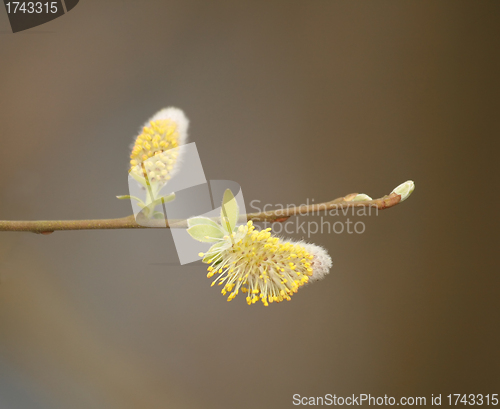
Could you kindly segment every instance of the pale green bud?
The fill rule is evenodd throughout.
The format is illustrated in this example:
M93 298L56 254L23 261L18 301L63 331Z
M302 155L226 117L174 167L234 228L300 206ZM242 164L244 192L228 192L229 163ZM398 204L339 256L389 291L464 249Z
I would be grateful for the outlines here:
M403 183L394 189L392 193L395 193L401 196L401 202L402 202L408 198L414 190L415 188L415 183L410 180Z
M374 200L371 197L365 194L359 194L353 198L352 201L358 202L359 201L369 201Z

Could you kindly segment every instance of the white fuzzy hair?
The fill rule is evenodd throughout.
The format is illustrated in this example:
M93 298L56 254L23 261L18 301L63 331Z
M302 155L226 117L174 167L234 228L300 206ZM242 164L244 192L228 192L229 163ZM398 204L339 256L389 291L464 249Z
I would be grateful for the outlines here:
M311 263L312 270L313 268L312 276L309 277L309 283L311 283L322 279L329 273L332 266L332 260L326 249L320 246L302 241L294 243L304 247L308 253L314 257Z
M168 107L160 110L147 121L144 124L139 130L139 134L142 133L142 129L145 127L149 127L151 121L166 119L170 119L177 124L177 128L179 135L179 146L186 144L188 137L188 133L189 121L185 114L181 109L173 107ZM130 150L134 147L137 136L136 136L130 146Z
M168 107L160 110L145 123L143 127L148 127L150 122L152 121L169 119L177 124L177 128L179 135L179 145L183 145L187 142L189 121L185 114L181 109L173 107Z

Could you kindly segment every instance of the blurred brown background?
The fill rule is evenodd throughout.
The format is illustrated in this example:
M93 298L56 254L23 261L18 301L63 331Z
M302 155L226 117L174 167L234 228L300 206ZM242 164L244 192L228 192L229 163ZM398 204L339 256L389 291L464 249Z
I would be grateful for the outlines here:
M208 179L230 179L241 183L247 202L299 204L306 200L325 201L357 190L378 198L409 178L417 183L413 196L406 203L362 221L367 225L365 234L317 235L310 240L327 248L333 259L332 273L322 282L303 289L287 304L248 307L241 295L229 304L211 284L201 263L179 267L169 231L107 231L57 232L49 236L0 232L0 408L292 408L292 396L371 394L375 396L427 396L454 393L500 393L498 219L496 206L498 173L500 5L499 1L270 1L243 2L82 0L69 14L23 33L11 34L6 12L0 11L1 112L0 219L55 219L117 217L129 214L131 205L114 197L127 192L128 147L140 125L157 110L170 104L184 109L191 121L190 140L196 142Z

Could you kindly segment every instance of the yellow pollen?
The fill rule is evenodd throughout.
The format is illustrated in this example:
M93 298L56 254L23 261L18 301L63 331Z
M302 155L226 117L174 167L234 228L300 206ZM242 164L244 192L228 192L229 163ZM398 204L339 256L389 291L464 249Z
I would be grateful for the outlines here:
M144 127L141 134L137 137L130 156L130 171L140 178L144 178L144 172L142 168L143 162L147 170L146 174L150 181L157 181L152 179L156 178L163 183L170 179L170 172L172 171L177 160L178 154L177 150L171 148L179 147L179 135L177 131L177 124L173 121L169 119L164 119L160 120L152 121L145 127Z
M234 299L240 290L248 295L246 299L249 305L253 304L260 299L266 307L270 303L290 300L292 295L297 292L298 288L308 282L312 269L307 260L312 260L313 256L301 245L283 241L276 237L272 237L268 229L261 231L256 230L251 220L245 225L239 226L231 239L226 236L223 240L229 245L209 261L208 274L211 278L216 263L219 275L212 284L224 285L221 292L225 295L229 294L228 301ZM296 263L291 262L290 259L297 259Z

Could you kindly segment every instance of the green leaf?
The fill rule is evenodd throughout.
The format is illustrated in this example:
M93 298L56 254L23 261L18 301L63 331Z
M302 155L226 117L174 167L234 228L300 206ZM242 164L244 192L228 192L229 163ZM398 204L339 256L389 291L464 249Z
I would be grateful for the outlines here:
M142 206L139 204L142 208L146 208L150 211L153 211L156 207L157 206L163 202L163 203L167 203L174 200L175 198L175 194L173 193L171 194L166 196L162 196L149 203L146 206L145 204Z
M166 196L162 196L156 199L150 203L148 203L148 206L150 206L154 207L158 205L163 202L163 203L167 203L174 200L175 198L175 193L173 193L171 194Z
M201 217L194 217L187 220L188 226L189 227L191 227L197 225L202 225L202 224L206 225L210 225L212 226L220 229L221 226L216 222L209 218L200 216Z
M220 251L225 244L224 242L220 242L213 245L213 246L206 252L211 254L209 255L205 255L202 261L207 264L211 264L213 263L209 260L217 260L219 253L220 255ZM216 261L214 265L218 265L222 260L222 259Z
M116 195L117 199L121 200L132 199L136 200L139 204L143 204L143 201L139 198L135 196L127 195L120 195L122 196L117 196Z
M221 224L228 233L232 233L236 225L237 220L239 215L238 205L234 196L230 189L227 189L224 194L222 202L221 213Z
M214 242L218 239L223 237L224 233L220 228L205 224L200 224L191 227L187 229L187 232L196 240L203 242Z
M143 202L139 200L138 205L142 210L140 212L143 217L150 218L160 218L157 214L162 214L161 219L166 217L162 212L155 211L156 206L163 202L166 203L171 201L175 199L175 195L173 192L171 195L165 196L160 197L149 203L147 205Z

